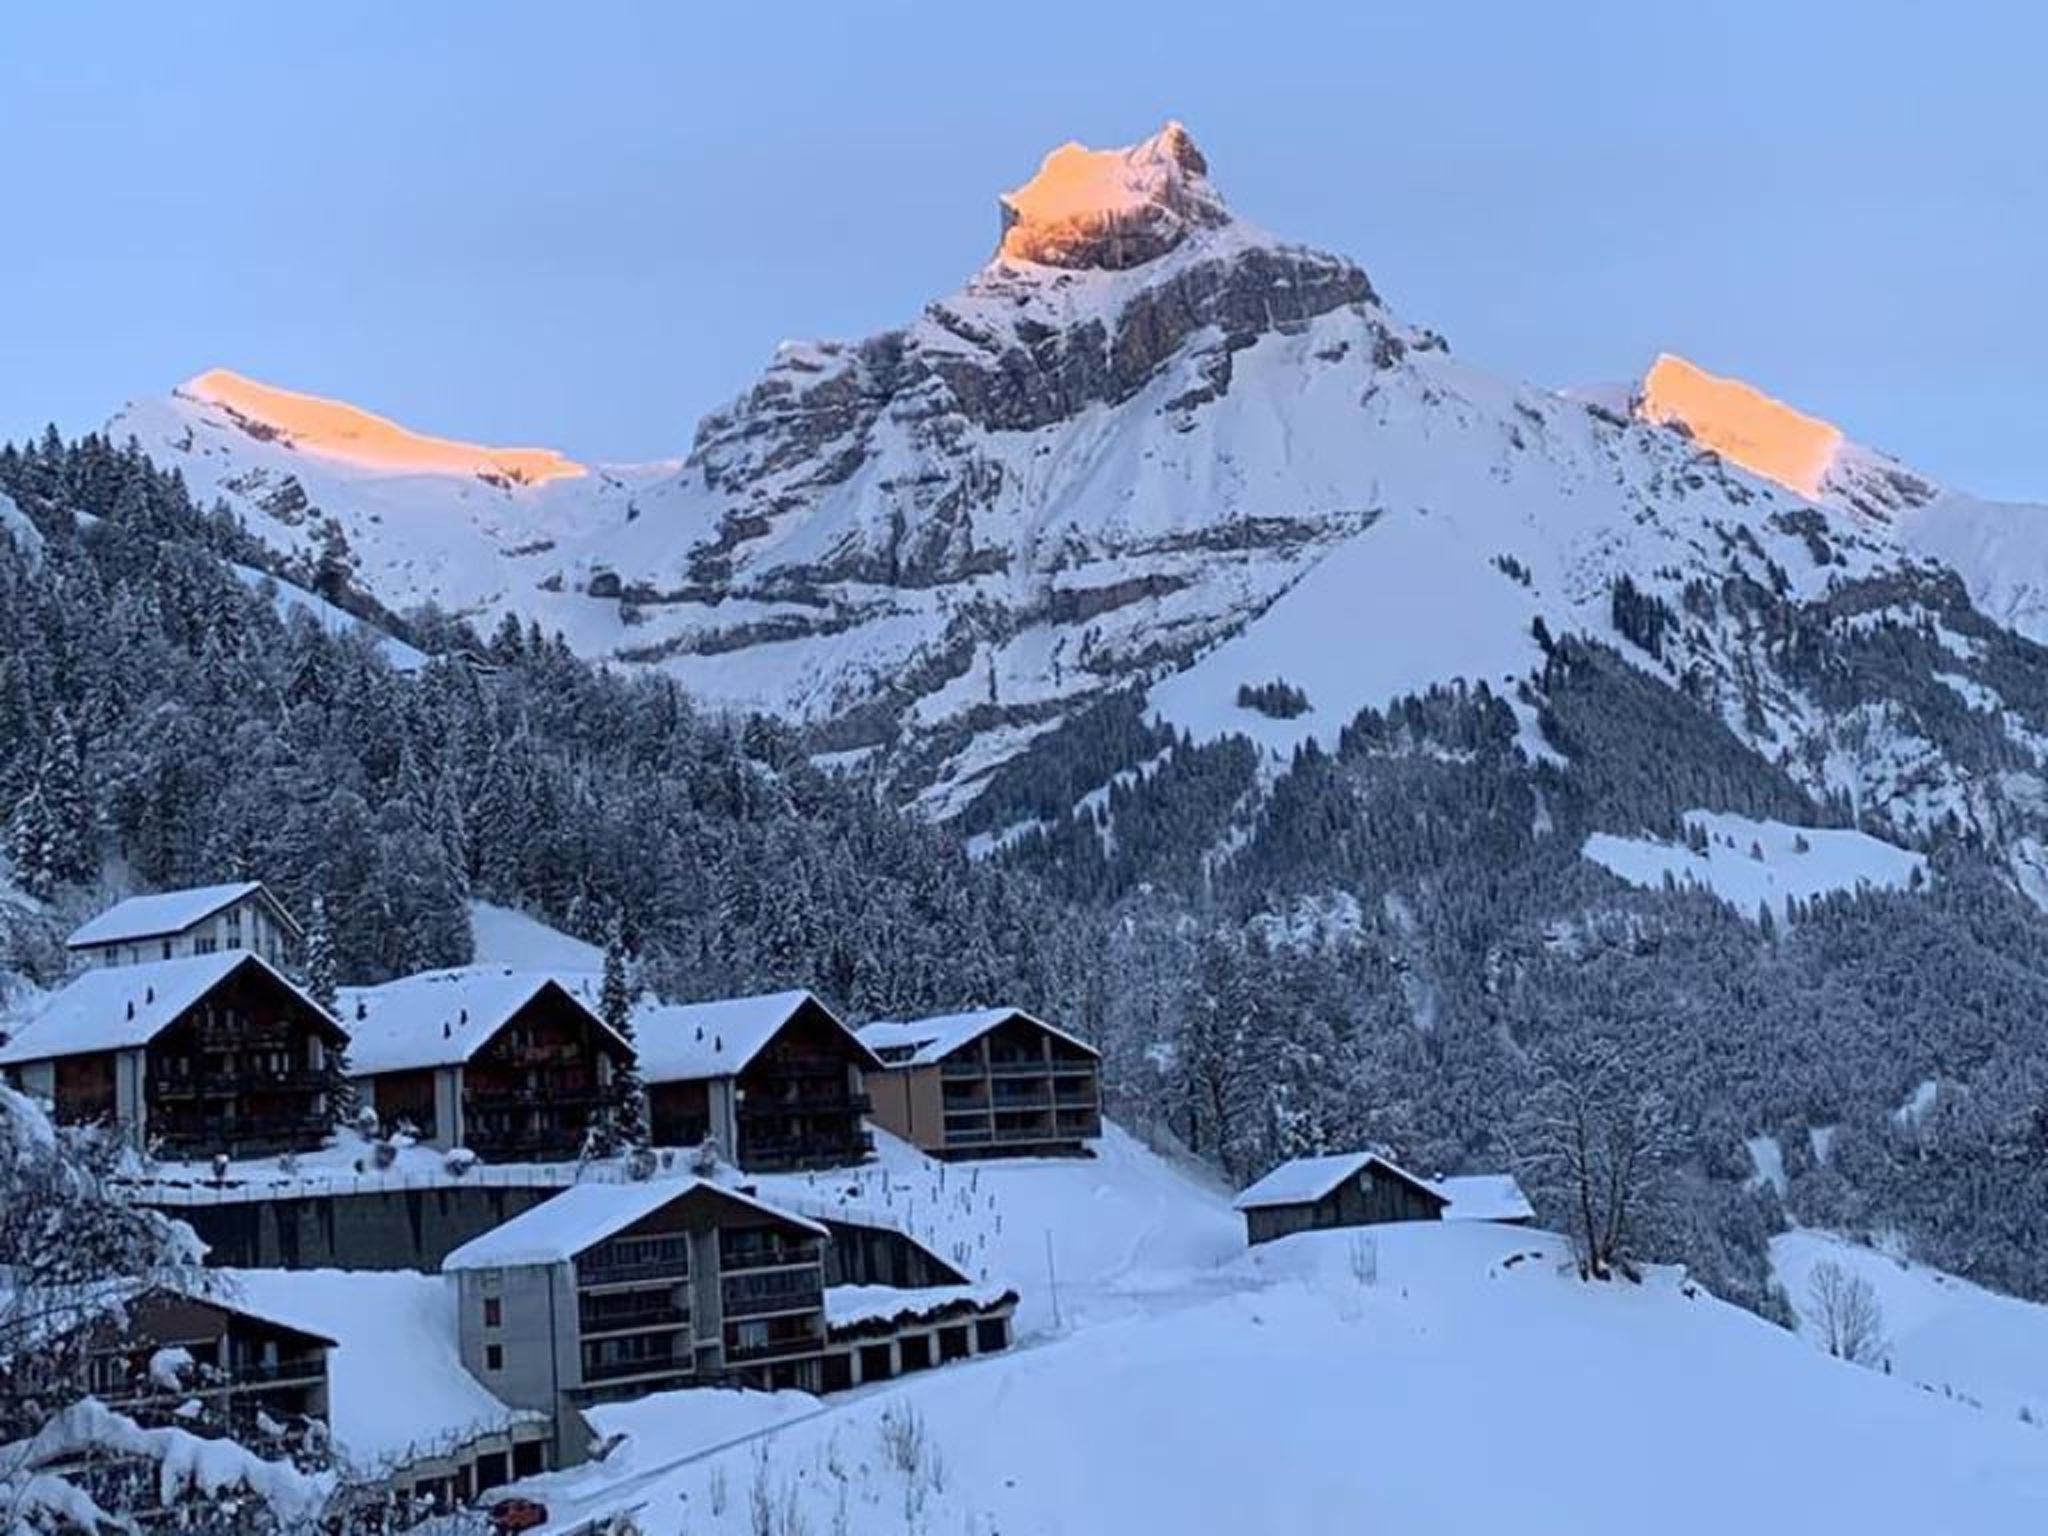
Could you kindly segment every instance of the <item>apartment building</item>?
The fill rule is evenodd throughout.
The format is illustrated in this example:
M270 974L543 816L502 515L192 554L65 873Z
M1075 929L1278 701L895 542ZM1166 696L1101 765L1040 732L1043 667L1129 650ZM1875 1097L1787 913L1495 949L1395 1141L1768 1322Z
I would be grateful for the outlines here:
M1007 1155L1081 1155L1101 1132L1099 1052L1082 1040L1015 1008L994 1008L909 1022L875 1022L857 1032L886 1068L867 1078L874 1122L937 1157L956 1158Z

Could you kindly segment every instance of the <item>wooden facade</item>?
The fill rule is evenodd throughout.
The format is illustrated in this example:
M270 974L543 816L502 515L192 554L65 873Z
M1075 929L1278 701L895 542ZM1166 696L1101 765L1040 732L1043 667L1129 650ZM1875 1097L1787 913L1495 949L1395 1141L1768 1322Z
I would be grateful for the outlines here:
M744 1168L762 1170L843 1166L864 1160L872 1151L872 1140L863 1122L870 1105L864 1087L864 1069L879 1065L853 1034L814 1000L807 1001L735 1077L737 1162Z
M562 988L550 983L519 1010L464 1064L462 1082L463 1144L485 1157L575 1156L607 1094L612 1073L629 1059L629 1050Z
M1256 1244L1311 1230L1365 1226L1395 1222L1440 1220L1449 1201L1428 1185L1381 1159L1368 1159L1360 1169L1344 1177L1318 1198L1243 1207L1249 1243Z
M1093 1049L1021 1012L1013 1012L947 1051L880 1049L888 1070L868 1079L875 1123L939 1158L1080 1154L1101 1132L1099 1057Z
M613 1074L630 1059L630 1048L560 984L550 980L540 986L464 1058L359 1075L366 1099L386 1127L405 1126L423 1139L444 1147L465 1147L491 1160L558 1159L577 1156L610 1090Z
M122 1036L122 1015L163 996L152 988L147 966L121 970L138 978L130 995L108 994L89 977L73 985L93 987L96 1000L68 1007L63 1025L32 1026L6 1069L16 1083L51 1102L60 1123L114 1125L138 1149L154 1149L168 1158L245 1157L318 1149L330 1133L336 1052L347 1041L344 1031L296 988L252 955L222 955L219 977L160 1024ZM100 1048L67 1049L74 1026L111 1042Z
M86 1357L86 1389L110 1406L146 1425L177 1424L238 1436L255 1436L259 1415L278 1427L288 1442L319 1440L330 1413L327 1356L335 1341L205 1297L153 1290L130 1304L126 1330L102 1326ZM180 1351L188 1361L172 1379L151 1370L162 1351Z
M651 1133L658 1146L690 1147L711 1139L736 1165L756 1171L836 1167L862 1162L872 1153L872 1139L863 1121L870 1107L864 1082L882 1064L839 1019L809 994L793 993L658 1010L641 1025L642 1072L647 1083ZM662 1035L685 1031L693 1037L685 1047Z
M246 963L148 1044L144 1080L149 1139L173 1155L259 1155L318 1149L331 1129L332 1051L344 1043L343 1032L296 991L262 966Z

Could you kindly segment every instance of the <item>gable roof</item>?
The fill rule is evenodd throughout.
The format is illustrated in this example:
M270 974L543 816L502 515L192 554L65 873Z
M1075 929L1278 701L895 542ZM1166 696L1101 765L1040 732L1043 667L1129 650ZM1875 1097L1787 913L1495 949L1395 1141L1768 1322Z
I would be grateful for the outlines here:
M374 986L341 988L337 993L337 1013L350 1034L350 1071L357 1076L465 1063L520 1011L549 988L558 992L626 1052L632 1046L611 1031L579 992L553 973L498 966L470 966L423 972Z
M0 1044L0 1065L144 1046L232 974L251 965L292 994L339 1035L346 1032L305 993L258 956L244 949L86 971L60 990Z
M1313 1203L1326 1197L1349 1179L1372 1166L1422 1192L1441 1206L1449 1204L1449 1197L1428 1180L1408 1172L1377 1151L1362 1151L1292 1159L1275 1168L1242 1192L1233 1201L1234 1208L1241 1211L1279 1206Z
M153 893L127 898L81 925L67 938L67 946L76 949L169 936L183 931L251 895L261 893L276 914L296 934L300 927L259 881L248 881Z
M876 1021L858 1030L859 1038L893 1068L931 1065L1011 1019L1020 1019L1095 1057L1101 1055L1095 1046L1018 1008L995 1007L908 1021Z
M642 1080L650 1084L729 1076L741 1072L804 1007L813 1005L840 1031L870 1071L885 1066L862 1039L807 990L798 990L685 1004L647 1003L634 1012L633 1022Z
M679 1199L700 1193L823 1238L830 1235L824 1226L727 1187L694 1176L619 1183L605 1181L581 1182L459 1247L443 1260L442 1272L563 1263Z
M1442 1214L1444 1220L1522 1222L1534 1220L1535 1212L1526 1195L1511 1174L1447 1176L1431 1182L1451 1201Z

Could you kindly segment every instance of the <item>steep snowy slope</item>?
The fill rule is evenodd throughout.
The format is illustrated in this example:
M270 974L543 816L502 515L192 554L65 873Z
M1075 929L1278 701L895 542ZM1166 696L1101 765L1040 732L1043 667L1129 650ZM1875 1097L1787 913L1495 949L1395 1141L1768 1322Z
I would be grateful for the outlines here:
M429 602L486 620L512 610L579 633L593 616L599 632L617 631L616 604L556 599L547 588L560 549L624 523L632 516L634 490L675 467L587 468L549 450L489 448L426 436L344 404L275 388L217 369L189 381L166 398L130 403L107 429L117 443L133 435L160 465L181 470L197 501L223 500L309 581L328 548L330 527L340 533L354 585L400 613Z
M1714 376L1686 360L1667 355L1659 358L1632 396L1636 413L1644 420L1677 426L1725 459L1828 507L1890 531L1903 552L1938 562L1960 575L1977 607L1992 619L2038 641L2048 641L2048 505L1988 501L1933 482L1886 453L1852 442L1837 428L1770 397L1741 381Z
M1809 1336L1820 1333L1819 1306L1813 1294L1813 1272L1829 1262L1868 1282L1879 1308L1879 1358L1892 1375L1924 1389L1980 1408L1992 1417L2048 1424L2048 1307L1991 1292L1952 1275L1819 1232L1796 1230L1773 1237L1770 1251L1774 1271Z

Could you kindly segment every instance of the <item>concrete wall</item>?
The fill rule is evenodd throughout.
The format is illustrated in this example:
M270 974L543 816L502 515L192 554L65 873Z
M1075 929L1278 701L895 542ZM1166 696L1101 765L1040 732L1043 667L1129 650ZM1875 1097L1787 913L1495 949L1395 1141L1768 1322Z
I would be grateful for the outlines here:
M576 1289L569 1264L463 1271L457 1276L459 1349L465 1368L495 1395L512 1406L536 1409L552 1415L556 1455L563 1465L582 1460L586 1450L589 1429L565 1393L581 1381ZM501 1308L497 1327L486 1324L486 1301L495 1298ZM492 1368L489 1351L495 1344L501 1353L497 1367Z
M218 1266L302 1269L319 1268L438 1271L442 1260L456 1248L560 1192L559 1186L458 1185L226 1201L215 1204L165 1204L165 1213L188 1222L209 1246L208 1263Z

